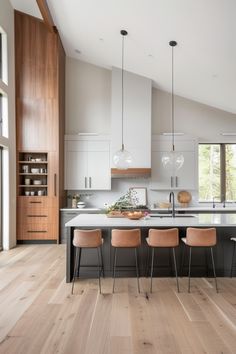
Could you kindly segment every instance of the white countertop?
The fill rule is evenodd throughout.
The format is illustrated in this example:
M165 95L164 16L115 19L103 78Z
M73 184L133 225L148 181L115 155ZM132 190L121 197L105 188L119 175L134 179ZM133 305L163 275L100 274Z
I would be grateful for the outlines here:
M75 217L71 220L64 225L70 227L102 227L106 228L115 227L177 227L190 227L188 226L197 227L215 227L213 226L222 227L236 227L236 214L222 214L205 214L195 215L195 217L163 217L135 220L130 220L126 218L109 218L104 214L81 214Z
M61 208L60 211L68 211L81 212L86 213L88 211L100 211L103 209L95 208Z
M180 207L176 206L175 209L177 211L213 211L211 212L219 211L217 212L222 211L226 212L228 211L233 212L235 211L236 213L236 206L226 206L224 209L223 206L217 206L214 208L211 206L196 206L184 207ZM171 208L151 208L148 210L153 211L171 211Z

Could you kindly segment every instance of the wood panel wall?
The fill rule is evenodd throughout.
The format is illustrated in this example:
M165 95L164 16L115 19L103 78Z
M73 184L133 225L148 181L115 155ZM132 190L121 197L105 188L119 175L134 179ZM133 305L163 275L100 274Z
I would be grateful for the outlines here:
M65 53L59 35L49 30L43 21L15 10L15 66L16 88L16 122L17 156L20 151L48 152L49 162L48 175L48 197L53 198L54 222L56 226L56 237L58 240L59 232L59 208L64 205L65 201L64 182L64 142L65 120ZM55 238L55 235L48 235L49 239Z

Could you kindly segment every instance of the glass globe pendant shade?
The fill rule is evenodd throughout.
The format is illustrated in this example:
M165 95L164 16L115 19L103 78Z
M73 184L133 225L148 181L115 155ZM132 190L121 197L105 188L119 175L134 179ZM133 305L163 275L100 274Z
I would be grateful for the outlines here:
M178 170L183 166L184 162L184 157L182 153L181 152L171 151L162 156L162 163L163 167L167 169L171 169L173 168L176 170Z
M114 164L117 169L127 169L131 166L132 162L132 157L130 153L126 150L123 148L119 150L114 154L113 159Z

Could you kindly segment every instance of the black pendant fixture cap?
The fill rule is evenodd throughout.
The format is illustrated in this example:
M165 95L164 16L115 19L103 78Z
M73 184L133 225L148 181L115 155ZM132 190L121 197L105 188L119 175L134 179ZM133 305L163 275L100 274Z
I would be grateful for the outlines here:
M120 32L122 36L125 36L129 33L125 30L121 30Z
M172 48L173 47L177 45L177 42L175 41L170 41L169 44Z

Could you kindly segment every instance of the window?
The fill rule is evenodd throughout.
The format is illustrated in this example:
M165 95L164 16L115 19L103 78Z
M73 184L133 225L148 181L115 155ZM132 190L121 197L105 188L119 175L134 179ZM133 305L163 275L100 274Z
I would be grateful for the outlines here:
M7 36L4 30L0 27L0 80L2 80L6 85L7 83Z
M2 249L2 228L3 230L2 225L2 149L0 145L0 252Z
M236 200L236 144L200 144L199 147L199 201L204 202L213 201L213 199L218 202L225 201L231 202Z
M7 95L3 92L2 92L0 88L0 136L8 137L8 102Z

